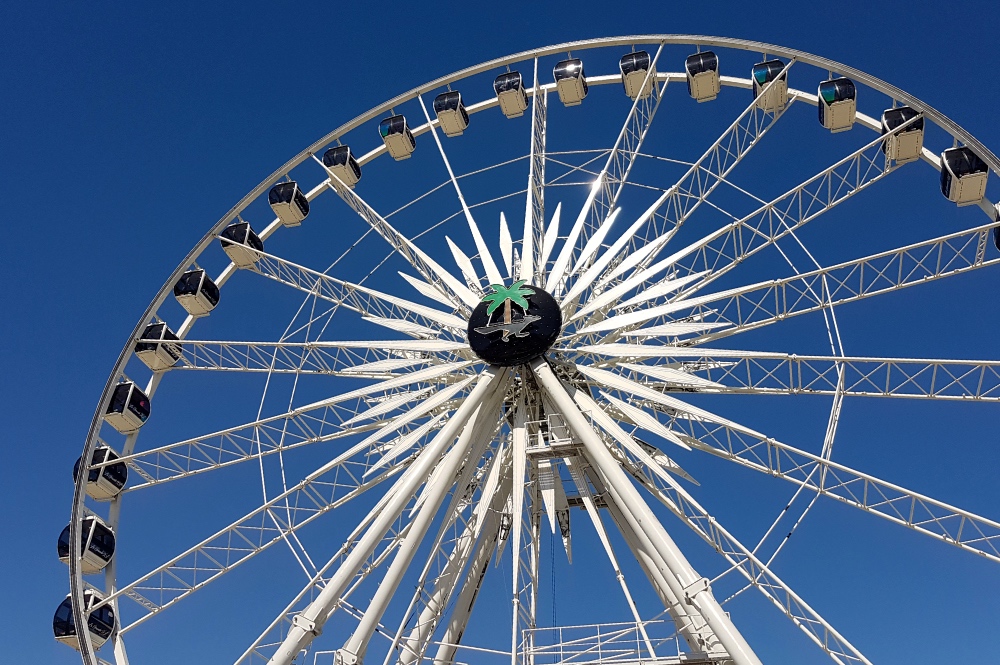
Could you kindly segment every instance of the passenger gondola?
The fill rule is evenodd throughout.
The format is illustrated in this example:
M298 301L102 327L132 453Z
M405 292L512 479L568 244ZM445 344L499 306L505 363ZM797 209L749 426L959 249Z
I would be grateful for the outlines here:
M93 515L88 515L82 519L80 530L81 550L81 569L84 574L96 574L105 568L114 556L115 548L115 537L113 531L98 518ZM70 558L70 525L67 525L60 534L57 545L57 552L59 560L68 565Z
M924 125L924 120L919 111L911 107L904 106L887 110L882 114L881 123L881 134L886 135L909 122L905 128L887 137L882 144L882 150L891 159L901 163L912 161L919 158L923 147Z
M125 462L117 462L101 467L88 469L85 490L88 496L99 501L107 501L120 494L127 481L128 475L128 470ZM114 461L120 457L113 449L105 445L97 445L93 451L90 466ZM83 458L79 457L74 465L73 470L74 482L78 477Z
M220 290L213 280L209 278L203 269L195 269L184 273L175 285L173 291L175 297L179 303L190 314L197 317L209 314L217 305L220 299Z
M842 77L821 82L818 88L818 115L820 124L835 133L851 129L856 119L856 86L850 79Z
M263 252L263 243L258 235L254 231L247 221L238 221L226 227L220 235L220 242L223 249L234 265L240 268L249 268L256 264L260 257L260 253Z
M719 59L713 51L705 51L688 56L685 61L685 68L689 95L700 103L716 99L720 91L721 87L719 72Z
M588 89L582 59L571 58L560 62L554 67L553 74L556 84L558 94L560 99L565 106L573 106L581 104L588 93Z
M394 115L380 121L379 132L390 155L397 161L408 159L415 149L415 140L404 116L400 115Z
M286 181L274 185L269 192L268 199L270 205L275 214L285 227L297 227L309 215L310 205L308 200L295 181Z
M523 84L522 75L516 70L499 75L494 81L494 88L501 110L508 119L522 116L527 107L527 96Z
M137 357L153 371L163 371L173 366L181 356L181 349L179 344L170 343L178 341L177 335L163 322L151 322L146 327L134 347L134 351Z
M989 168L985 162L969 148L963 146L945 150L941 155L941 163L940 180L942 193L949 200L961 206L978 203L984 197L989 173Z
M83 592L84 613L87 618L87 629L90 636L90 641L94 648L100 648L110 639L116 628L116 620L114 612L110 604L93 609L95 605L103 600L103 596L95 590L86 588ZM57 609L53 619L53 631L55 639L80 651L80 640L74 621L72 599L71 595L67 595Z
M782 110L787 102L787 74L784 70L785 64L781 61L776 59L758 63L753 66L751 76L753 83L753 93L758 107L765 111L772 112ZM767 93L761 96L761 93L771 81L775 82L770 87Z
M362 173L360 165L354 157L349 146L340 145L329 148L324 154L322 160L324 165L330 172L334 176L351 189L360 181Z
M446 136L453 137L461 135L469 124L469 116L462 102L461 94L456 91L448 91L435 96L433 107L441 128Z
M994 221L999 225L993 228L993 235L994 243L998 250L1000 250L1000 204L994 206Z
M623 86L627 95L634 100L638 98L644 99L649 96L655 83L656 72L651 60L649 53L643 50L626 54L620 59L619 68L621 73Z
M138 431L150 416L150 403L148 397L134 382L127 381L117 385L107 408L105 416L105 420L119 432L126 435Z

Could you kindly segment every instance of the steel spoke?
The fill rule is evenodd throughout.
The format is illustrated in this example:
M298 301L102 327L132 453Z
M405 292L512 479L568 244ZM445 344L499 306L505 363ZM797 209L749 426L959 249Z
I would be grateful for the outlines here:
M440 154L456 192L479 255L490 284L497 284L502 283L503 279L485 242L478 226L466 202L446 154L436 128L432 122L422 97L418 96L418 100L428 124L431 128L430 132L438 148Z
M685 418L672 417L671 427L693 447L761 472L778 477L844 503L994 561L1000 562L1000 523L953 506L766 437L748 435L725 425L700 422Z
M386 508L375 517L372 524L324 589L308 607L297 615L276 656L278 662L289 663L301 650L310 644L337 606L340 599L355 571L359 569L374 547L384 536L385 532L409 500L419 485L423 484L442 455L453 443L459 429L465 426L473 412L485 402L507 382L507 376L491 369L486 371L464 403L427 446L424 452L416 457L410 471L412 475L401 480L390 494Z
M331 175L330 187L406 260L424 279L431 286L437 289L461 311L466 313L477 304L478 300L472 292L449 272L444 269L406 237L400 233L383 218L361 197Z
M547 120L547 93L541 91L538 75L538 59L534 58L534 91L532 97L532 114L529 159L529 167L524 226L521 250L521 262L518 278L528 279L529 283L542 284L544 271L542 255L542 245L545 208L544 204Z
M295 616L311 602L326 585L330 578L330 569L342 563L345 556L370 522L370 514L368 519L363 519L346 540L344 544L310 580L289 604L251 645L236 662L236 665L253 663L259 661L268 662L291 626ZM377 570L391 554L405 535L410 524L400 519L387 530L386 534L364 566L359 571L348 590L344 594L344 601L348 599L366 577ZM376 507L382 508L387 501L388 495L383 495Z
M884 137L879 137L799 185L762 206L751 214L706 237L669 262L664 268L679 276L700 272L708 272L702 280L675 297L679 299L702 288L766 247L770 246L887 176L902 165L889 159L882 151ZM896 135L918 119L914 118L889 134Z
M631 305L651 305L682 286L688 287L671 296L670 300L680 300L734 268L750 256L773 244L894 171L900 165L886 158L881 149L883 138L878 138L748 215L710 234L647 268L639 270L601 294L599 299L579 312L577 318L611 305L618 309L624 309ZM664 292L662 288L693 276L698 275L693 286L688 282ZM638 288L638 293L625 303L614 305L614 300ZM651 281L664 271L670 275L666 280Z
M580 354L591 357L598 364L612 363L626 370L623 375L635 381L648 377L662 382L663 389L718 393L780 394L838 394L873 397L927 398L951 400L1000 401L1000 361L970 360L948 360L810 355L733 351L701 347L608 344L579 347Z
M769 93L773 80L762 91L677 182L665 191L654 203L642 218L642 224L630 231L622 244L612 246L592 269L596 268L588 281L600 280L600 292L631 269L644 267L665 246L682 225L751 150L783 114L790 104L773 111L764 110L757 103L760 96ZM619 254L628 244L628 254L619 258ZM785 65L785 73L792 66L794 60ZM790 103L798 98L790 94ZM583 286L576 295L582 295ZM645 234L639 231L646 227Z
M441 340L383 340L368 342L344 342L324 341L302 342L256 342L201 340L184 340L182 344L168 344L180 352L180 359L172 370L206 370L306 374L323 374L378 379L393 378L427 365L459 361L468 359L468 345L462 342Z
M666 80L660 85L658 76L656 81L651 80L656 63L663 48L661 43L651 62L643 87L650 84L650 94L644 97L639 95L633 103L604 166L592 184L588 198L557 259L548 275L546 289L556 295L564 290L568 279L587 268L592 257L578 256L577 241L582 240L583 246L596 233L614 208L650 127L662 97L662 92L667 84Z
M122 456L120 460L139 471L147 482L129 488L130 491L186 477L301 446L338 439L360 432L376 429L386 422L378 422L345 428L340 424L370 406L368 400L372 398L383 399L400 391L407 392L406 386L419 385L426 381L447 383L467 377L462 370L472 365L471 361L432 366L400 377L389 379L274 416L243 424L213 433Z
M271 255L263 255L254 266L254 272L338 305L342 305L361 314L363 318L417 337L436 337L443 332L458 340L466 324L463 320L452 314L365 287L340 280Z
M871 665L870 661L849 642L725 528L676 482L655 477L642 462L631 457L623 448L611 448L618 459L634 477L710 546L725 557L731 568L741 574L814 642L837 663L861 663Z
M774 323L785 318L819 310L942 278L961 274L1000 262L1000 258L986 259L993 223L829 267L788 277L670 303L609 318L586 328L583 333L608 331L645 322L653 326L670 323L694 316L711 323L726 323L726 327L691 340L687 344L698 344Z
M117 590L105 599L104 604L122 596L133 600L145 613L130 625L123 628L125 632L186 597L282 540L286 534L294 532L324 514L350 501L388 477L395 475L414 461L412 457L363 482L361 480L370 463L372 446L360 443L310 474L305 480L197 544L193 547Z

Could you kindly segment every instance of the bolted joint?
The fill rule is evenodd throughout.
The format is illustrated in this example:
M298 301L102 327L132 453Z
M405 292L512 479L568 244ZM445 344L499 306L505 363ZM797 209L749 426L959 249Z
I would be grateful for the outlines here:
M346 649L342 648L335 651L334 665L358 665L362 662L358 655Z
M702 577L684 589L685 595L685 602L690 605L695 605L695 599L702 593L710 593L711 589L708 578Z
M317 626L316 622L301 615L297 615L293 617L292 623L293 627L300 629L317 637L322 632L321 628Z

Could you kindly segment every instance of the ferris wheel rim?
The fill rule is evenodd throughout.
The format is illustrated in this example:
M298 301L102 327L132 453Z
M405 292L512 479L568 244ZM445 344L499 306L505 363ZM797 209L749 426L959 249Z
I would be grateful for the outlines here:
M691 35L658 35L652 34L574 41L521 52L484 62L423 84L368 110L316 141L266 178L231 208L189 252L163 285L140 318L123 348L107 381L90 426L82 455L86 460L98 444L102 417L114 388L123 372L136 340L167 297L177 279L217 237L221 229L238 217L243 210L294 168L306 161L320 149L393 107L431 90L498 67L566 51L647 43L703 45L766 53L794 59L852 77L898 101L917 108L929 119L966 145L973 148L995 173L1000 174L1000 161L993 153L959 125L915 97L870 75L828 59L770 44L745 40ZM84 581L79 566L79 536L76 532L84 509L84 473L75 482L70 523L71 535L70 579L71 593L76 599L82 597ZM87 646L82 650L85 662L93 662L94 653L89 648L89 635L82 640ZM82 612L76 616L77 625L84 625ZM153 381L157 382L164 375L155 372ZM233 271L232 263L225 271Z

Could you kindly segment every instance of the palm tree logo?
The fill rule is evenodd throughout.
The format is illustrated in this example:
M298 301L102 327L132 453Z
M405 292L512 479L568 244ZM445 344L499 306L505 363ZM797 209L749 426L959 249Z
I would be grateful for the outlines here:
M530 323L541 317L527 314L529 304L527 297L536 294L532 288L524 286L527 280L522 279L515 282L509 287L499 284L490 284L492 292L487 294L482 298L482 302L489 303L487 310L488 319L492 317L493 313L503 305L504 311L502 323L476 328L476 332L487 334L498 331L503 331L503 341L507 341L511 334L517 337L524 337L529 334L523 330ZM512 304L516 305L522 310L522 320L514 321L512 317Z

